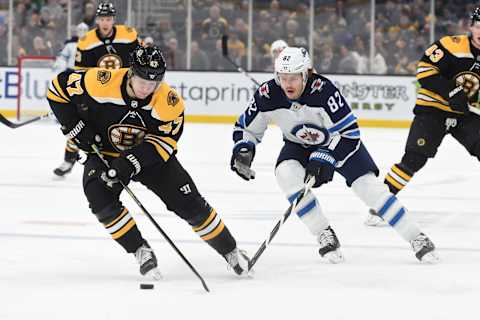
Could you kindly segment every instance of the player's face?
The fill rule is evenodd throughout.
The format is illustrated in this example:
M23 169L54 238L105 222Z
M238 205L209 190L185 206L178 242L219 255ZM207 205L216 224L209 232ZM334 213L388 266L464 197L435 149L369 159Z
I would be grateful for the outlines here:
M155 91L159 82L155 81L152 81L141 78L135 75L133 75L131 79L130 78L132 88L136 97L139 99L144 99L148 96Z
M97 17L96 21L98 26L98 28L102 36L106 37L110 35L113 29L114 21L114 17L112 16L100 16L102 17Z
M472 42L474 46L480 49L480 22L475 22L470 28L470 29L472 36Z
M280 73L279 78L281 87L285 94L290 100L294 100L299 98L303 91L304 87L302 74L298 73L299 74L292 74Z

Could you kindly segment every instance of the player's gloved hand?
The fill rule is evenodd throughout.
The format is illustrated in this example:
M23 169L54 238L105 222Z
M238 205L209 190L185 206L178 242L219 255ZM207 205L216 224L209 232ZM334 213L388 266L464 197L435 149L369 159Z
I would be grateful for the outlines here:
M108 184L106 185L111 185L115 183L123 182L124 185L127 185L130 181L131 177L135 174L135 169L131 162L124 157L120 157L113 160L110 164L110 168L105 171L107 172L102 173L101 178Z
M315 178L315 182L312 188L316 188L324 184L330 182L333 178L335 170L336 161L335 159L328 150L319 149L311 153L306 168L305 183L309 176L313 176Z
M470 111L469 112L468 103L468 98L465 92L464 91L462 86L458 86L449 92L449 99L448 101L450 106L452 110L464 113L466 115L468 115Z
M79 120L76 124L68 128L62 126L62 131L66 137L70 139L82 150L86 152L91 152L93 151L91 146L94 144L99 148L102 146L101 142L101 138L99 134L92 130L83 120Z
M255 144L250 142L242 142L235 145L234 147L230 165L231 165L231 170L235 171L240 177L248 181L255 178L255 172L250 168L255 154Z

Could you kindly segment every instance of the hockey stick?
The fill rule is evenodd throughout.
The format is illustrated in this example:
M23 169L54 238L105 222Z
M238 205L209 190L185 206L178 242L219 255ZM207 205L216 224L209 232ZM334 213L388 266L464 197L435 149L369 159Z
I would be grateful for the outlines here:
M211 292L210 291L204 279L176 246L173 242L158 224L127 185L126 185L121 181L119 181L124 189L136 203L142 211L148 218L161 234L164 238L182 259L188 266L194 274L198 277L202 284L204 288L207 292ZM96 145L91 146L95 153L97 155L107 168L111 168L108 162L103 156Z
M236 64L228 55L228 35L223 35L221 40L222 42L222 54L224 58L228 61L235 67L237 71L241 73L247 77L254 83L258 86L260 86L260 83L256 80L241 67Z
M41 115L25 121L23 122L15 123L10 121L1 114L0 115L0 122L13 129L26 125L30 123L50 117L54 113L50 112L49 113Z
M296 208L296 207L309 191L315 182L314 177L310 176L305 184L304 188L301 190L299 195L295 199L279 221L277 223L270 233L266 240L262 243L255 254L252 258L249 263L248 270L250 271L270 243L273 239L281 227Z

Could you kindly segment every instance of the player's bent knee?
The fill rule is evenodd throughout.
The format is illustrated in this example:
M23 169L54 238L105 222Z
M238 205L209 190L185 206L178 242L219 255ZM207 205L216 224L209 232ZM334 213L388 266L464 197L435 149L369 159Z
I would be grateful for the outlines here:
M92 210L95 215L99 221L105 225L107 225L116 220L126 209L119 203L111 203L106 206L100 209L101 210L96 210L92 206Z
M297 192L302 189L304 185L305 169L298 160L284 160L276 167L275 172L276 179L279 186L285 195L289 196Z
M391 193L389 192L388 188L374 173L370 172L356 179L352 184L352 189L357 196L368 206L372 208L376 208L379 199L388 197Z

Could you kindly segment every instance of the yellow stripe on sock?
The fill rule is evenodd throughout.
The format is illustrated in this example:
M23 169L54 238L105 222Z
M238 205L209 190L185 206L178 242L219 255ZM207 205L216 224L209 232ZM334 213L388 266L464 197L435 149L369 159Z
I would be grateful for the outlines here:
M118 217L113 220L113 221L106 225L105 224L105 228L108 228L112 226L116 223L128 213L128 211L125 207Z
M126 233L134 226L136 225L136 223L134 219L132 218L126 225L116 232L110 236L115 240L121 237Z
M390 169L396 174L399 175L399 176L407 181L409 181L411 178L411 176L410 176L404 172L399 168L395 165Z
M197 227L192 227L193 231L197 232L200 231L209 225L211 221L215 218L216 214L216 211L213 209L212 209L210 214L206 221L199 226Z
M208 234L204 236L200 237L205 241L210 240L215 237L219 235L223 230L225 226L222 220L219 225L213 230Z
M396 188L399 190L403 189L404 185L401 184L388 174L387 174L385 178L386 181L391 184Z

